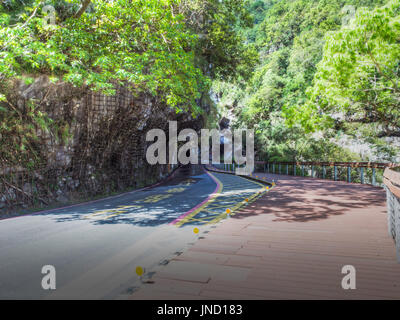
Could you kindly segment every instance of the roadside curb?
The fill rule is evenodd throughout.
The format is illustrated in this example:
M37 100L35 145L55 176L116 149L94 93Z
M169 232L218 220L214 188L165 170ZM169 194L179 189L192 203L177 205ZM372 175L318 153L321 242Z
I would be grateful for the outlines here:
M225 218L229 216L233 216L237 214L243 207L254 202L264 195L275 187L275 182L271 182L251 176L237 175L233 172L221 170L209 166L205 166L206 170L211 172L224 174L228 174L240 177L240 178L253 181L257 184L267 186L253 195L247 199L238 203L234 207L230 208L231 210L231 214L226 214L218 219L209 222L209 224L215 224L221 221Z
M254 181L273 187L276 185L274 182L269 182L265 180L257 178L251 175L250 176L244 175L236 175L234 172L221 170L210 166L205 166L205 169L212 172L228 174L234 175L250 180Z
M198 210L199 210L212 199L216 197L217 194L221 192L222 186L222 184L205 169L204 168L205 173L210 176L211 179L216 183L216 187L214 191L204 200L199 204L192 208L188 211L183 214L170 223L168 224L170 225L174 225L180 222L181 221L187 216L192 213Z

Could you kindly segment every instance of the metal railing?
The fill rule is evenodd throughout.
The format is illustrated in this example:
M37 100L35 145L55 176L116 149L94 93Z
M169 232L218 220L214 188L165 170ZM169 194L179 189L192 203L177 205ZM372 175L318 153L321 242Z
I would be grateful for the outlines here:
M220 164L212 164L212 166L220 170L228 171L233 172L235 171L236 167L238 167L235 163L229 164L222 163Z
M350 182L368 183L372 185L379 185L385 188L387 196L387 219L389 235L394 239L396 246L396 251L397 259L400 263L400 167L396 167L396 165L392 163L351 162L277 162L255 161L255 171L262 171L267 173L293 175L296 176L306 176L326 179L330 177L334 181L342 180ZM231 164L225 164L213 165L217 168L227 171L235 171L235 163Z
M362 184L381 185L383 184L383 171L388 167L393 167L396 165L392 163L362 162L278 162L256 161L256 166L255 171L260 170L266 173L284 174L289 175L318 178L326 179L330 179L337 181L357 182Z
M400 167L396 167L396 164L390 163L354 162L277 162L255 161L255 171L262 171L267 173L293 175L296 176L307 176L316 178L331 179L337 181L358 182L363 184L367 183L375 186L379 185L385 188L387 195L387 213L388 229L389 235L395 240L397 259L400 263ZM217 168L227 171L235 171L235 163L231 164L226 164L212 165Z
M386 188L387 200L387 208L388 230L389 234L394 240L396 244L397 259L400 263L400 171L396 171L396 169L386 168L383 179L385 190Z

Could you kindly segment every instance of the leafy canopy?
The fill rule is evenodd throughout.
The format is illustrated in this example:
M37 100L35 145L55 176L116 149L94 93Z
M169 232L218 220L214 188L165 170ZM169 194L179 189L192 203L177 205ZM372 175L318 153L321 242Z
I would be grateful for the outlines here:
M385 6L370 10L361 7L357 12L354 20L336 32L332 32L327 35L323 58L319 64L314 80L314 85L309 90L310 100L297 110L291 110L290 116L294 119L302 122L312 130L315 126L324 125L334 125L338 128L360 130L372 132L378 137L391 136L400 136L400 90L399 86L400 74L400 2L392 1ZM324 123L323 118L331 120Z
M179 109L191 107L196 108L195 100L207 81L194 62L195 55L194 50L197 36L187 29L183 15L174 13L174 8L179 4L179 0L117 0L113 1L101 0L92 0L91 7L79 18L67 13L78 11L80 1L74 0L49 2L56 7L62 5L66 8L57 19L55 25L47 23L49 18L44 11L44 1L35 0L28 6L23 6L18 14L18 21L4 4L0 14L0 77L1 81L27 74L45 73L52 76L55 81L61 79L77 86L87 85L94 90L100 90L107 94L113 94L115 82L131 87L134 92L146 91L158 96L168 104Z
M234 125L255 128L257 142L256 147L258 154L265 159L285 160L332 159L343 159L343 152L339 152L343 132L358 141L364 140L371 144L371 154L376 153L382 158L394 156L393 150L383 147L386 143L380 136L392 134L397 121L395 115L398 111L398 98L392 89L390 96L381 88L372 92L373 83L367 88L354 81L357 77L369 82L375 75L376 70L370 74L369 81L361 66L365 63L369 64L368 70L375 70L371 58L365 53L359 54L353 45L361 47L366 43L376 42L373 46L378 64L382 64L385 77L377 75L377 81L384 81L396 74L398 61L397 49L399 38L394 24L397 14L394 10L390 19L386 22L386 36L374 36L369 39L370 32L365 34L367 28L381 28L378 22L368 22L366 16L358 22L358 16L384 4L388 0L296 0L292 1L276 0L254 0L248 5L255 18L255 25L249 30L243 30L248 42L255 46L260 56L260 63L255 65L251 79L244 86L236 85L234 89L229 85L214 83L213 88L219 100L219 106L226 115L232 114L236 117ZM374 122L372 126L351 126L360 114L361 105L370 104L378 91L382 94L377 101L379 105L376 109L383 121ZM344 36L337 42L339 35L355 28L360 28L352 35ZM339 123L333 115L345 112ZM384 121L388 122L388 129L382 130ZM328 155L324 150L331 150L335 155ZM357 157L349 153L347 159ZM346 101L347 111L342 110ZM339 89L339 80L344 81ZM333 41L331 35L338 35ZM345 57L338 58L338 52ZM362 116L364 122L369 118ZM385 83L386 88L391 83ZM307 151L314 150L315 154Z

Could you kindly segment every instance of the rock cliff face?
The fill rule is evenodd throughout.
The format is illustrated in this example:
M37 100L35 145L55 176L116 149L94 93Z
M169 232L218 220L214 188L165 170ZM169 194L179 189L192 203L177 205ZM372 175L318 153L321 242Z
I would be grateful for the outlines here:
M178 130L185 128L199 129L202 125L202 119L195 119L188 113L176 114L175 110L168 108L156 98L144 94L134 97L125 87L118 87L115 96L107 96L82 89L77 89L65 83L52 84L46 76L36 78L33 84L27 85L22 82L14 83L9 99L22 110L29 99L34 99L42 110L46 112L53 121L52 131L36 130L40 143L40 153L43 158L41 167L30 170L26 168L0 168L0 210L12 209L31 206L41 206L57 202L66 202L145 186L155 182L168 175L172 168L167 165L149 165L145 159L146 150L150 142L145 141L147 131L157 127L168 133L168 120L178 120Z

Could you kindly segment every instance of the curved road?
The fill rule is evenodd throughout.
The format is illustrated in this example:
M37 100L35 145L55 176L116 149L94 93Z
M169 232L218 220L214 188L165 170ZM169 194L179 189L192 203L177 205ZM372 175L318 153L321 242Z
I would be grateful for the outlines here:
M143 267L148 274L159 264L166 263L173 254L182 251L199 237L193 231L195 227L205 231L208 225L216 223L227 217L226 208L230 208L233 214L236 209L259 196L264 188L261 184L234 175L206 172L199 165L179 169L171 179L155 187L139 191L130 192L113 197L69 207L42 212L32 215L0 220L0 299L95 299L114 298L124 293L128 294L137 284L139 280L135 272L137 266ZM56 290L44 290L41 285L44 276L41 272L43 265L53 265L56 271Z

